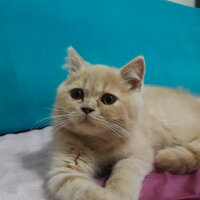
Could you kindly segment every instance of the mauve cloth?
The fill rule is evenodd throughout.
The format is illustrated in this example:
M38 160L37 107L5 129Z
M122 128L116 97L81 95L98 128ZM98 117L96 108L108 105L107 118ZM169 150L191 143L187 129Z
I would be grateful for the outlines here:
M166 172L159 173L157 172L153 172L148 175L145 180L143 184L143 187L140 196L139 200L200 200L200 169L195 172L187 175L174 175L170 173ZM98 180L98 183L103 187L107 179L107 176L106 178L102 178Z
M49 143L52 139L51 126L41 130L35 130L24 133L16 134L11 134L0 137L0 200L47 200L43 187L46 172L49 166L47 153L48 151ZM140 200L200 200L200 170L197 171L189 175L173 175L169 173L158 173L154 172L149 175L144 182L140 197ZM103 186L105 178L99 179L99 183Z

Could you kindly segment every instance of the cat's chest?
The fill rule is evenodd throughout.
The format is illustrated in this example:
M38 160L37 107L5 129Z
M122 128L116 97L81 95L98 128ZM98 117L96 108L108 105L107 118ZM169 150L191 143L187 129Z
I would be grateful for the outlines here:
M131 142L118 141L120 142L112 144L102 144L101 148L97 149L95 153L95 156L98 163L104 165L110 165L110 163L115 163L122 159L130 156L133 152L133 150Z
M127 142L119 139L120 140L110 141L103 141L94 143L93 141L92 145L98 155L102 157L116 157L120 156L120 158L122 154L124 155L128 153L130 149L131 145Z
M111 173L113 169L113 166L117 163L122 159L129 157L132 153L131 149L128 145L124 146L122 145L121 147L119 144L117 149L113 148L107 149L101 152L96 153L95 158L96 156L96 162L97 166L96 173L96 177L100 177L109 176Z

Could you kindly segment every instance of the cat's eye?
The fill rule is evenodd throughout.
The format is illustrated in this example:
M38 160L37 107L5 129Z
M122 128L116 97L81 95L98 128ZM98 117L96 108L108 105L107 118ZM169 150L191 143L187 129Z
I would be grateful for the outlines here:
M110 105L114 103L117 99L114 95L107 93L103 95L101 99L102 102L106 105Z
M82 89L76 88L74 90L73 88L70 92L72 98L77 100L82 99L82 101L84 97L84 93Z

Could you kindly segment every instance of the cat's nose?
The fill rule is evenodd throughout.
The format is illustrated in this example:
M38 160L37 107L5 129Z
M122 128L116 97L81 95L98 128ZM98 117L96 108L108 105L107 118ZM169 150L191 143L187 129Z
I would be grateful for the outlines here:
M94 111L94 109L86 107L82 107L81 109L84 113L88 114Z

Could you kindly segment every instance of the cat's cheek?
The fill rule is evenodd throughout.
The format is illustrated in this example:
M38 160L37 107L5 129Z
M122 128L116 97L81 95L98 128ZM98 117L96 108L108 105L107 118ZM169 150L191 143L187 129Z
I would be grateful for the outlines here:
M113 106L108 109L102 111L102 115L105 119L112 120L110 121L115 120L120 121L120 123L123 123L124 119L124 116L127 114L124 112L124 108L121 106Z

